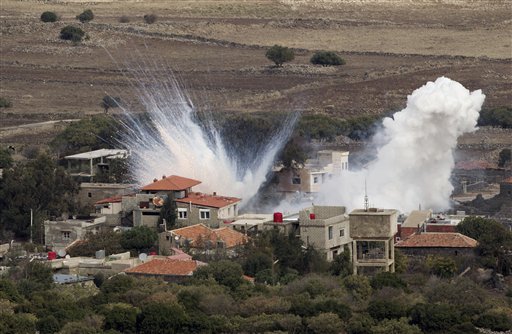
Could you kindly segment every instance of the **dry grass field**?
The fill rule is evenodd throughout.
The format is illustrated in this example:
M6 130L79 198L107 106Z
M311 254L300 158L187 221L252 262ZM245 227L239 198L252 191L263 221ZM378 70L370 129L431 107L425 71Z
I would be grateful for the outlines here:
M511 0L397 0L253 1L201 0L145 1L30 1L1 0L0 9L0 96L12 100L13 107L0 109L0 128L44 121L81 118L85 115L104 112L99 103L105 94L117 94L126 99L133 97L120 70L127 61L133 66L155 59L172 67L197 104L207 104L213 111L262 112L301 110L306 113L327 113L345 117L397 110L404 106L407 94L427 81L443 75L459 81L469 89L482 89L487 96L485 107L510 105L512 100ZM30 142L38 131L43 141L52 136L52 127L47 124L43 127L28 127L23 130L0 131L1 142ZM296 48L296 58L281 69L274 69L264 55L266 48L274 43ZM314 51L323 49L337 51L346 61L347 65L336 68L324 68L308 64ZM81 27L90 38L78 46L59 39L60 28L70 24ZM62 19L55 23L43 23L38 19L43 11L56 11ZM74 17L86 9L92 9L96 18L88 23L79 23ZM159 17L153 25L145 24L142 18L144 14L155 14ZM119 23L120 16L128 17L129 23Z

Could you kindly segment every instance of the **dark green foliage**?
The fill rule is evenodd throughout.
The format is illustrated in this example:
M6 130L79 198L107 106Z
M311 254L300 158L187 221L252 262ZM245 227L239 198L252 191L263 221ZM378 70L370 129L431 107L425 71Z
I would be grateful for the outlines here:
M288 62L294 59L294 53L292 49L278 45L275 45L270 48L267 51L265 55L267 58L275 63L277 67L281 67L283 63Z
M244 281L242 276L243 272L241 266L237 263L231 261L225 260L210 263L208 266L199 267L194 273L194 277L201 280L212 278L218 283L227 287L234 290L240 286Z
M407 286L406 282L401 279L396 273L386 272L381 272L372 277L370 283L373 289L381 289L384 287L404 288Z
M8 99L4 97L0 97L0 108L8 108L12 107L12 102Z
M365 314L355 314L350 320L348 323L347 328L347 332L350 334L373 334L372 329L372 327L375 323L375 321L369 316Z
M96 287L101 288L101 287L105 280L105 275L101 272L100 272L94 275L94 281L93 281Z
M353 270L350 253L347 248L345 251L335 256L333 260L330 265L329 271L334 275L338 276L345 277L352 274Z
M314 115L306 115L302 116L297 127L299 133L303 136L309 139L318 139L332 141L337 135L348 134L348 122L338 118L323 114L316 114Z
M120 97L114 97L107 95L103 97L101 102L100 104L104 109L106 114L107 113L110 108L117 108L120 106L121 102L121 101Z
M308 157L307 153L304 148L308 145L302 141L299 137L295 137L290 139L283 149L280 155L279 159L284 167L292 167L292 168L297 166L297 164L302 164L306 161Z
M345 321L349 320L352 314L350 307L335 299L328 298L330 299L321 300L317 301L314 305L315 311L319 313L332 313L337 315L341 319Z
M120 23L128 23L130 22L130 18L127 16L124 15L120 17L119 20Z
M61 29L60 36L61 39L66 40L70 40L77 43L82 41L83 37L85 36L85 32L81 29L77 27L71 26L65 26L65 27Z
M344 65L345 61L338 55L334 52L330 51L319 51L314 54L310 60L311 63L316 65L329 66L333 66Z
M102 293L106 294L123 293L127 292L135 286L135 280L131 277L127 275L116 275L107 280L102 284L100 289Z
M452 258L440 256L430 256L427 260L428 265L431 273L441 278L452 278L455 274L457 269L455 261Z
M507 331L512 329L512 320L507 314L503 313L492 312L488 312L483 314L477 318L474 324L478 327L486 328L495 331Z
M0 319L0 329L2 334L31 334L35 333L36 329L35 323L34 319L30 315L21 313L22 314L1 314Z
M129 157L127 158L119 158L109 159L108 164L108 168L104 169L100 169L94 178L94 181L98 183L133 183L134 181L130 173L129 166Z
M399 319L385 319L379 322L375 325L371 327L371 333L374 334L422 334L421 330L417 326L409 324L406 318Z
M486 125L490 126L494 126L506 128L512 128L512 107L501 107L489 110L484 110L480 112L480 116L477 124L484 126Z
M376 300L370 302L367 310L371 317L379 321L386 319L398 319L402 317L406 317L408 311L406 306L398 302L389 300Z
M119 253L125 250L120 244L122 235L111 230L106 231L101 231L95 234L90 233L86 235L85 239L81 242L76 244L68 249L68 254L73 257L78 256L95 256L96 251L101 250L105 250L105 254L108 255Z
M40 19L41 21L46 23L49 22L56 22L58 19L57 13L49 11L46 11L42 13Z
M59 322L53 315L49 315L40 319L36 322L36 327L40 334L51 334L55 333L59 331L61 327Z
M157 233L153 230L146 226L138 226L127 231L122 233L120 243L123 248L127 250L135 250L136 252L140 252L149 249L154 246L158 238Z
M6 279L0 279L0 299L5 299L14 302L18 302L22 300L22 296L18 292L16 284L12 280Z
M104 330L115 330L119 332L128 334L132 334L136 333L137 317L138 312L136 308L128 305L115 305L110 308L104 311L103 314L105 316L104 325Z
M150 24L152 24L156 22L157 18L158 17L154 14L145 14L143 18L145 23Z
M339 333L343 326L342 322L336 314L332 313L322 313L317 316L311 318L307 320L308 325L308 329L312 331L312 333L319 334L335 334Z
M169 194L166 199L165 198L164 204L160 210L160 215L159 219L158 224L163 224L165 218L166 225L166 229L169 230L175 228L176 222L176 212L177 208L176 203L175 201L171 199L171 195Z
M460 323L460 314L454 307L444 304L418 304L413 307L410 315L412 324L419 325L420 329L428 333L432 333L440 331L447 330L453 326Z
M472 323L468 322L463 322L465 323L458 324L450 328L449 331L450 334L477 334L481 333Z
M72 154L104 148L114 148L114 144L119 130L117 123L110 117L102 115L97 115L70 124L63 132L59 133L56 137L50 144L54 150L62 155Z
M173 303L151 303L142 308L142 311L139 315L137 321L138 332L141 334L152 334L156 333L165 334L172 334L177 333L183 326L187 324L187 316L181 306Z
M458 232L478 240L477 252L483 257L489 259L488 264L504 275L509 275L512 271L510 259L508 254L512 249L512 232L508 230L501 224L493 220L479 217L469 217L464 219L461 223L457 225L457 232Z
M11 151L9 149L1 148L0 149L0 169L9 168L13 165L13 159L11 155Z
M76 20L77 18L80 22L85 23L90 21L94 19L94 15L92 11L93 10L88 9L76 16Z
M271 256L268 254L258 250L253 252L249 252L245 261L242 266L244 273L252 277L256 276L259 272L267 271L271 274L272 261Z
M74 197L77 191L77 185L66 172L63 168L57 166L55 162L48 155L42 154L35 160L29 161L25 164L19 164L12 170L4 170L3 178L0 182L0 231L11 231L19 238L27 238L30 234L30 209L33 209L34 217L34 240L41 241L43 234L43 220L49 216L59 216L64 212L72 213L75 209Z
M351 275L344 278L343 283L346 288L356 299L363 300L367 299L372 294L372 289L368 278L364 276Z
M512 153L511 149L506 149L508 148L501 150L499 154L498 166L500 167L504 167L506 164L512 160Z

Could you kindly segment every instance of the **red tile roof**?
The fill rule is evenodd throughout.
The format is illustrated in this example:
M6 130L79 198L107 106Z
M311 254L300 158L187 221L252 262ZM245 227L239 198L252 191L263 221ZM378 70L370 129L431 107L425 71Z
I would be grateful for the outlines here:
M145 186L140 189L146 191L176 191L185 190L201 183L201 181L196 180L174 175L166 177Z
M217 208L221 208L238 202L242 199L232 197L228 197L213 195L205 194L197 192L190 192L187 197L180 199L176 199L176 202L179 202L188 204L190 203L196 205Z
M96 205L110 203L118 203L122 202L122 196L112 196L114 197L109 197L98 201L95 203Z
M150 261L129 269L125 270L126 273L138 274L155 275L178 276L191 276L198 266L198 262L193 260L185 260L163 259L154 259Z
M228 227L225 227L217 229L211 229L202 224L199 224L173 230L170 232L174 235L177 235L184 239L191 240L191 247L203 247L205 241L210 241L215 244L221 240L224 244L224 248L230 248L247 243L248 238L245 235Z
M455 168L457 169L468 170L476 170L491 169L496 167L492 164L486 161L480 160L476 161L461 161L457 163L456 164Z
M510 177L506 179L502 182L504 183L507 183L512 184L512 177Z
M428 233L413 234L404 240L401 241L396 244L395 247L400 248L402 247L407 248L422 248L426 247L445 248L473 248L477 246L477 241L469 237L459 233L436 233L426 232Z

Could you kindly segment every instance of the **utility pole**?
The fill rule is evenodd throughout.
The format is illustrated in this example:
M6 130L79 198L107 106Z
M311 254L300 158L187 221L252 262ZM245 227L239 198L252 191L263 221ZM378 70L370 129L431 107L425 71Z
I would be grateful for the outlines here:
M30 243L33 243L33 237L32 239L33 234L33 230L32 232L33 226L33 209L30 209Z

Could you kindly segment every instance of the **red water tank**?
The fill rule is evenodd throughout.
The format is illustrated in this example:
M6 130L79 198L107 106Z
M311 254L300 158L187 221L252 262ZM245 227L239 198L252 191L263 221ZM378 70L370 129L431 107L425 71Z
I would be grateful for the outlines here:
M47 257L48 260L55 260L57 257L57 253L52 251L50 252L48 252Z
M273 215L273 221L276 223L282 223L283 221L283 214L280 212L275 212Z
M151 256L157 255L158 254L154 251L153 251L148 254Z
M310 213L309 217L310 215L310 220L315 220L316 218L315 213Z

